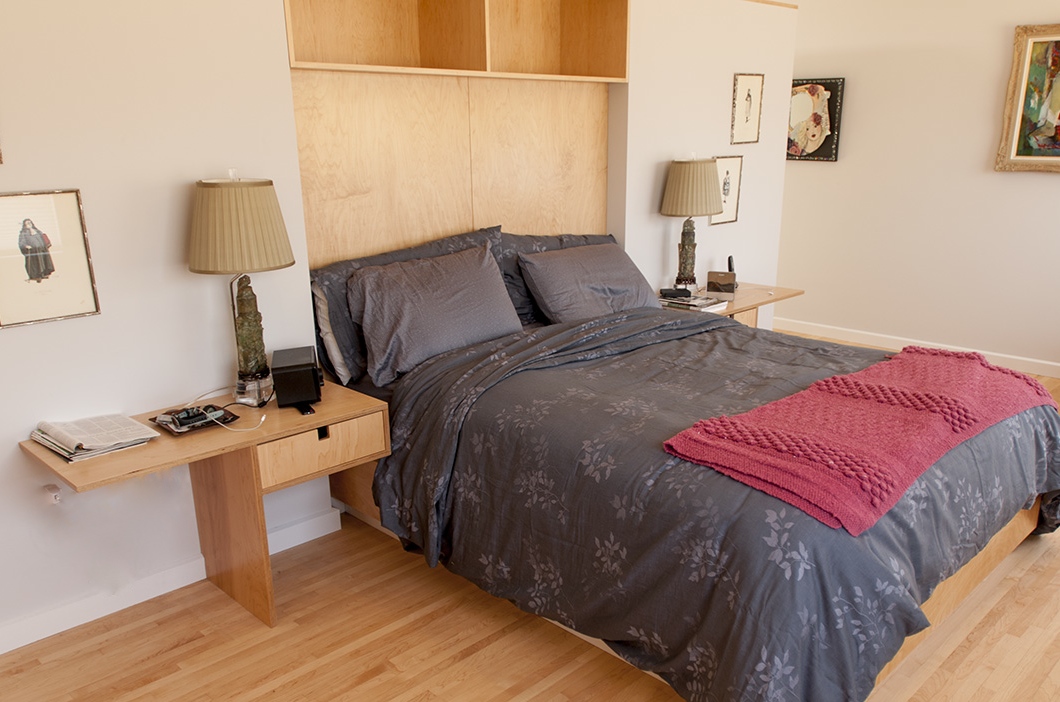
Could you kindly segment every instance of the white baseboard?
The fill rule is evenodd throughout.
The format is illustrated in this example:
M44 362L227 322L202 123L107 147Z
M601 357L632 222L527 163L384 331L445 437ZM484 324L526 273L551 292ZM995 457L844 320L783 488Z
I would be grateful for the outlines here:
M341 529L341 511L332 507L324 511L294 522L279 526L268 532L269 551L270 555L277 553Z
M777 317L773 319L775 330L824 337L846 343L879 347L896 350L911 345L945 348L956 351L975 351L983 354L991 363L1026 373L1051 377L1060 378L1060 363L1038 359L996 353L979 349L971 349L932 342L885 335Z
M206 578L204 559L200 556L193 560L162 572L128 583L115 592L103 592L33 615L0 625L0 654L7 652L199 581ZM330 508L325 511L291 523L279 526L268 533L270 555L341 529L340 510Z
M162 572L129 583L116 591L102 592L0 626L0 653L4 653L148 600L160 595L199 581L205 578L205 566L202 556Z
M333 497L331 502L337 509L350 515L393 539L399 539L396 535L388 529L382 525L378 517L374 517L367 514L348 505Z

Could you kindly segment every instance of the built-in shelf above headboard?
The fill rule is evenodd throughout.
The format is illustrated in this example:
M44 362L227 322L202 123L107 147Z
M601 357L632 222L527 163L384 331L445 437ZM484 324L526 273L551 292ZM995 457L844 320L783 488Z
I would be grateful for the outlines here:
M310 268L338 260L400 248L455 233L500 224L507 231L526 234L605 233L607 201L608 82L626 80L629 0L491 0L287 0L289 46ZM457 37L475 35L488 7L490 33L483 71L466 58L479 50L453 48L446 59L430 38L443 28L460 27ZM577 42L556 39L572 21L580 27ZM384 73L360 64L383 63ZM535 80L511 80L509 73ZM406 32L420 36L410 44ZM336 61L342 70L327 70Z
M629 0L392 0L285 0L290 64L292 68L466 76L485 75L532 79L625 82L628 72Z

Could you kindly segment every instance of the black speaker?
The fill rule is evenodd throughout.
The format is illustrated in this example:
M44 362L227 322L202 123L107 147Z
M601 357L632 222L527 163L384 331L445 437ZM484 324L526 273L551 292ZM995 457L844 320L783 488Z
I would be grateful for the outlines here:
M274 383L274 389L278 406L297 406L305 415L313 412L310 405L321 400L321 387L323 383L323 375L317 363L315 348L311 346L279 350L273 352L273 363L272 372Z

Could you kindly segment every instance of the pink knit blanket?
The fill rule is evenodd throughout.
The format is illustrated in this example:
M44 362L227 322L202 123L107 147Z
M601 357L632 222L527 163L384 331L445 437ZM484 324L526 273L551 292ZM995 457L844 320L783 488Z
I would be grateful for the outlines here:
M907 346L901 353L856 373L824 379L795 394L739 415L702 420L664 443L668 453L711 468L794 505L832 528L842 527L856 536L873 525L925 470L956 445L1000 421L1032 407L1056 404L1046 389L1032 377L990 364L979 354Z

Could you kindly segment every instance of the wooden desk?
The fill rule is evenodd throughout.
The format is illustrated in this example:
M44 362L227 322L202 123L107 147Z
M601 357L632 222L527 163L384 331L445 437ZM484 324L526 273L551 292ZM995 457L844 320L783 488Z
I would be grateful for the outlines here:
M763 306L804 294L803 290L751 283L740 281L736 290L734 299L724 308L712 311L716 314L730 317L748 326L756 327L758 319L758 309ZM695 294L706 295L702 291Z
M83 492L185 464L189 464L200 542L208 579L271 627L276 621L272 578L262 495L386 456L391 451L387 403L328 382L324 384L321 402L314 405L315 414L303 415L294 407L278 408L273 402L261 409L242 406L230 408L241 417L229 425L233 429L254 428L263 415L266 419L254 430L233 432L216 426L176 437L161 429L162 435L141 446L71 463L32 440L20 442L21 450L51 470L74 491ZM162 410L136 415L136 419L155 428L149 419Z

